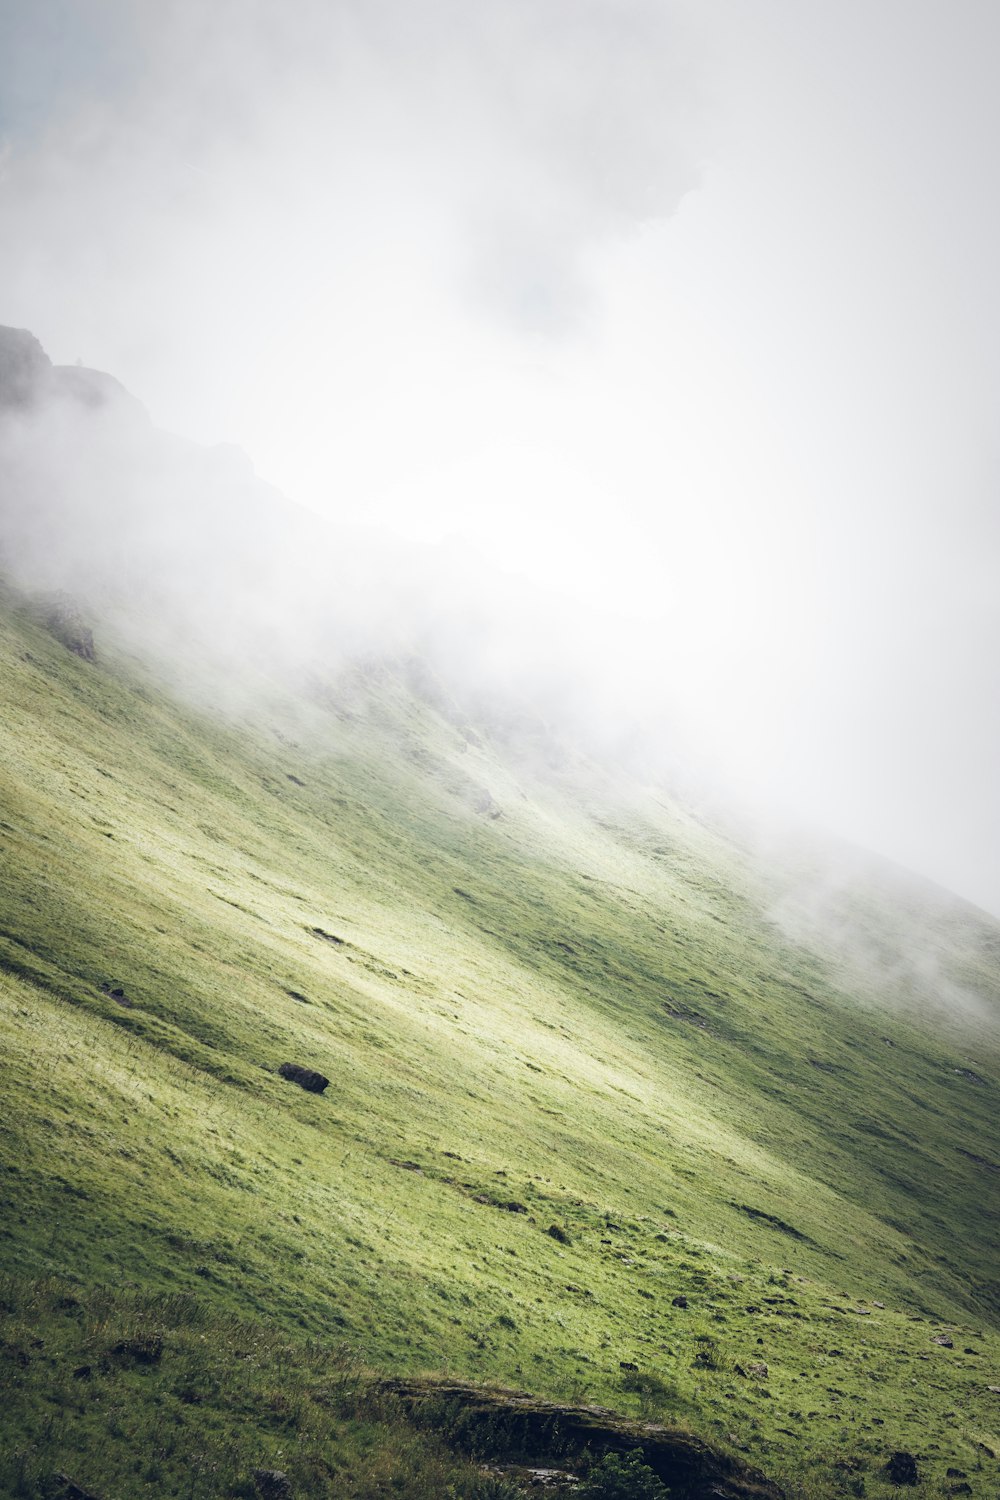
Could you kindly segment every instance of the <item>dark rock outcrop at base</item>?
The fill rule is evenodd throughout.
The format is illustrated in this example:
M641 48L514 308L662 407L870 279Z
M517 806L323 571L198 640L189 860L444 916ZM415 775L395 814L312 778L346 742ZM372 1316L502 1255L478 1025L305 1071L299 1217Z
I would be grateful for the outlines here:
M108 1358L120 1364L154 1365L159 1363L162 1357L164 1345L162 1337L156 1333L152 1335L142 1335L119 1341L108 1352Z
M60 1473L55 1476L55 1483L59 1487L57 1491L58 1500L102 1500L99 1496L83 1487L64 1473Z
M433 1426L458 1446L468 1447L487 1457L525 1463L559 1461L561 1467L581 1466L608 1453L627 1453L641 1448L644 1461L675 1496L690 1500L783 1500L783 1491L759 1472L688 1432L632 1420L600 1406L563 1406L520 1392L443 1381L393 1379L382 1382L382 1389L395 1395L414 1422Z
M319 1072L291 1062L282 1063L278 1070L279 1075L287 1080L295 1083L308 1092L320 1094L328 1087L330 1080Z
M291 1483L287 1474L282 1471L258 1468L253 1471L254 1485L261 1500L287 1500L293 1493Z
M903 1449L892 1453L885 1467L885 1471L890 1483L897 1486L916 1486L919 1482L919 1474L916 1461L913 1455Z

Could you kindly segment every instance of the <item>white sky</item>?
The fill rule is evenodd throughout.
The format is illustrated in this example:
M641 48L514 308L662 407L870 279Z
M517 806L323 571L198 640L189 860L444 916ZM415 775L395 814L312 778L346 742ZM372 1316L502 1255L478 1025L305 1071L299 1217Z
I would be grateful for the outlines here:
M0 322L32 328L54 358L112 370L169 429L244 446L266 478L315 508L425 544L461 538L498 566L596 610L626 685L655 684L732 784L900 860L1000 913L1000 296L998 8L991 0L500 0L0 0Z

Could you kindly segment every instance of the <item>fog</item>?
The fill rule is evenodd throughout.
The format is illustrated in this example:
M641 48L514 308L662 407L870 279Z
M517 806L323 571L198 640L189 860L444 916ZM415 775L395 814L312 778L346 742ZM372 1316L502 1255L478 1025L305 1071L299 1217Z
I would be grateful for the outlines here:
M56 361L112 371L179 442L238 445L301 521L301 506L357 538L368 562L338 561L335 588L360 635L410 626L419 611L399 590L435 595L435 621L465 618L462 588L494 611L478 640L494 674L530 675L534 657L593 688L594 716L658 723L665 753L693 759L738 795L881 852L1000 914L1000 708L996 662L1000 608L998 207L992 159L1000 112L992 75L1000 15L989 3L656 3L652 0L425 0L300 0L290 7L256 0L0 0L0 323L32 329ZM375 625L367 566L393 579L393 605ZM166 521L159 555L183 568ZM164 458L163 516L171 507L171 458ZM216 473L242 462L215 452Z

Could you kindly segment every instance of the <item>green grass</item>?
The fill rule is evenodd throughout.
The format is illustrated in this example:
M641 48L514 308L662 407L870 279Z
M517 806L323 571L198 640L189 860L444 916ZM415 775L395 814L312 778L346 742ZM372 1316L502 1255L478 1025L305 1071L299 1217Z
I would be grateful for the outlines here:
M999 1179L996 924L930 901L921 929L982 1007L960 1021L905 1007L818 942L792 941L774 918L775 888L755 857L667 796L574 758L545 769L528 735L468 733L411 689L405 668L346 673L305 697L274 693L224 717L181 703L99 633L96 665L69 654L10 598L0 619L0 733L1 1248L19 1289L3 1351L26 1347L35 1308L46 1353L15 1369L5 1445L37 1477L69 1445L114 1494L183 1494L182 1467L149 1457L203 1322L221 1359L193 1441L222 1466L190 1493L236 1493L252 1460L301 1423L303 1493L365 1494L361 1448L406 1472L453 1460L363 1405L316 1446L315 1349L340 1371L447 1372L685 1424L735 1449L779 1480L819 1492L889 1493L880 1470L893 1448L918 1452L928 1485L946 1492L958 1467L976 1492L993 1493L1000 1436ZM65 1372L101 1339L46 1300L52 1280L120 1324L140 1304L167 1339L156 1369L101 1374L98 1402ZM304 1395L284 1426L228 1356L249 1329L296 1368ZM276 1075L285 1059L316 1067L332 1080L323 1096L308 1095ZM349 1457L357 1489L327 1471ZM237 1408L245 1435L226 1459Z
M0 1449L0 1493L12 1497L64 1494L63 1474L78 1486L109 1486L114 1494L175 1494L187 1497L256 1496L255 1469L285 1473L297 1494L422 1497L444 1495L460 1500L502 1500L516 1492L501 1483L485 1481L478 1465L455 1455L436 1432L406 1423L401 1407L343 1349L319 1341L289 1343L255 1324L211 1316L197 1300L177 1294L143 1295L99 1290L81 1293L55 1281L28 1285L9 1280L0 1285L7 1316L2 1376L4 1445Z

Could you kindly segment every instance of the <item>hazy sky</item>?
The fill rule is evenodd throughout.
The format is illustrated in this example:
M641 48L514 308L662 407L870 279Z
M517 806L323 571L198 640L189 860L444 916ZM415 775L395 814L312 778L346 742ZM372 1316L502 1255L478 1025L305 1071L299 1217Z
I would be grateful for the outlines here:
M461 537L494 564L599 611L626 683L652 682L732 783L908 864L1000 913L1000 320L998 5L978 0L292 0L0 0L0 322L32 328L54 359L108 368L145 401L157 423L205 441L241 443L265 477L315 508L425 543Z

